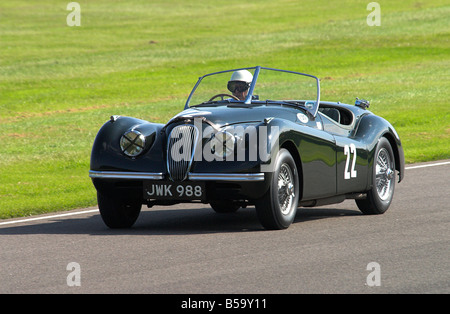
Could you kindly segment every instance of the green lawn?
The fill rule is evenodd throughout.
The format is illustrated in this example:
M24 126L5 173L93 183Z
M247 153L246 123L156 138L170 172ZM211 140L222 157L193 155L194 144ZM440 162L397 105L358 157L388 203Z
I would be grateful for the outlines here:
M182 109L187 96L199 76L209 72L236 67L260 65L310 73L321 78L321 99L351 103L358 97L371 100L370 110L390 121L398 131L403 143L407 163L450 158L450 105L449 101L450 35L450 6L447 1L378 1L381 8L381 26L369 27L366 22L368 1L220 1L216 0L184 1L81 0L81 27L69 27L66 23L68 1L52 0L1 0L0 8L0 218L5 218L96 205L95 191L88 176L91 145L99 128L112 114L129 115L156 122L164 122Z

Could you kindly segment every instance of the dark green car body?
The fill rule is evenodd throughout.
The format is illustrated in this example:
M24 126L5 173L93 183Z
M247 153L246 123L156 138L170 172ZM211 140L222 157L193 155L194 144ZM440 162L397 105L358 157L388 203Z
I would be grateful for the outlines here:
M251 94L242 102L226 99L189 106L189 100L184 110L165 124L152 123L144 120L128 117L114 116L102 126L96 137L92 150L90 169L90 176L97 191L104 197L111 198L124 204L168 205L183 202L219 203L223 201L227 204L252 205L267 194L273 180L274 171L267 165L276 160L279 150L287 150L295 162L295 174L298 178L298 206L314 206L340 202L347 198L364 200L376 183L377 147L381 138L386 139L393 151L392 165L398 173L398 183L404 177L404 154L400 139L393 126L386 120L372 113L364 106L320 101L319 97L312 102L304 101L291 102L287 101L260 100ZM183 175L176 177L170 173L172 165L168 160L170 154L169 145L171 132L178 126L193 126L200 135L190 147L192 155L200 152L199 158L188 159ZM215 133L231 130L228 134L241 141L246 155L238 158L236 149L226 158L202 158L201 152ZM201 197L191 198L170 197L174 191L167 195L151 197L143 191L158 187L158 182L184 182L180 190L184 190L190 182L202 182ZM250 145L261 145L265 145L266 158L249 158ZM129 156L123 150L137 144L138 135L142 147L135 147L140 153L136 156ZM256 140L249 144L250 130L256 134ZM122 136L131 130L134 142ZM240 137L232 132L236 130L242 132ZM256 67L255 76L259 73L260 67Z

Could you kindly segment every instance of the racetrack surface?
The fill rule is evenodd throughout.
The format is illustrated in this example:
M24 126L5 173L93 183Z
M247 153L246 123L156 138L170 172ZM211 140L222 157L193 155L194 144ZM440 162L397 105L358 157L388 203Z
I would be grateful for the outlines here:
M300 208L294 223L285 231L266 231L259 225L253 206L233 214L216 214L205 203L144 209L134 227L126 230L110 230L103 224L97 210L64 212L62 216L47 215L39 216L37 220L15 219L0 221L0 293L227 293L273 293L277 294L302 293L450 293L450 162L446 161L439 165L428 167L431 163L408 165L403 183L396 185L393 204L384 215L365 216L360 213L354 201L348 200L340 204L313 208ZM371 262L375 262L378 268L367 267ZM79 268L67 267L74 261ZM80 286L69 286L77 279Z

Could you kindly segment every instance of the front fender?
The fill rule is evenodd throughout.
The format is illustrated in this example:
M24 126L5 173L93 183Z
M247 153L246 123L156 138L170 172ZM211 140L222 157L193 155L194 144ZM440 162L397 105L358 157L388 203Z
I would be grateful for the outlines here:
M159 133L163 126L162 124L157 124L131 117L112 117L111 120L107 121L100 129L94 141L91 153L90 169L99 171L106 170L134 171L165 172L162 147L163 147L163 136ZM132 128L141 132L146 137L146 146L143 152L138 156L134 158L129 157L123 154L120 147L120 139L124 133Z

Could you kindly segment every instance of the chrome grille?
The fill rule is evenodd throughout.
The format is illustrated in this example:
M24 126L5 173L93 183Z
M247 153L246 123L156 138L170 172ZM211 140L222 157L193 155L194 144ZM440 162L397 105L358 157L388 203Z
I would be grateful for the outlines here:
M186 179L192 163L196 145L198 138L198 129L192 125L181 125L174 127L169 135L167 149L167 167L169 178L173 181L182 181Z

